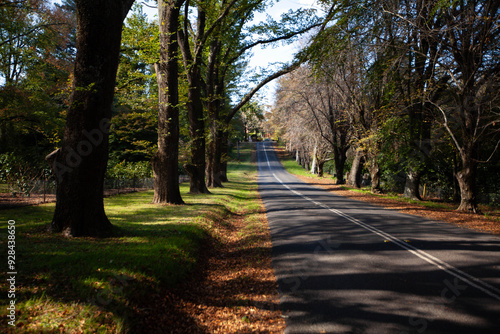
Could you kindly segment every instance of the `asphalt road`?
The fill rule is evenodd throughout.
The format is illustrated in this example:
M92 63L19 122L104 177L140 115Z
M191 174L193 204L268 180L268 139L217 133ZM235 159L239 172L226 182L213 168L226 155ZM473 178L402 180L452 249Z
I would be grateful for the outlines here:
M259 190L266 208L271 231L273 248L273 263L280 289L280 307L286 319L286 333L496 333L500 333L500 238L459 228L449 224L403 214L339 196L305 183L285 171L279 162L270 142L258 143L259 179Z

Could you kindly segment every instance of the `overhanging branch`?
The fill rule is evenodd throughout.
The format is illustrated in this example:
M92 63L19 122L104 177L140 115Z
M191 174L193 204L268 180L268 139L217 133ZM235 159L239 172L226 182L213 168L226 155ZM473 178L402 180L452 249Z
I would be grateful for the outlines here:
M245 96L236 106L232 108L232 109L226 117L225 120L226 123L229 123L236 114L245 104L249 102L252 97L264 86L271 81L291 72L299 67L305 60L300 60L283 69L267 77L263 80L247 94Z

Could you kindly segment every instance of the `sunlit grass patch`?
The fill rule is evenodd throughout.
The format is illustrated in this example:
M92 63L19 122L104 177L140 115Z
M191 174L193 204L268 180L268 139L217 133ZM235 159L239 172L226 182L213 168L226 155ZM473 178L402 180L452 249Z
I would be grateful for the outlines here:
M78 333L97 333L120 332L123 328L123 324L120 319L116 319L112 312L101 310L98 306L81 303L64 303L52 300L46 297L42 297L37 299L33 299L24 304L20 312L29 312L29 318L21 319L17 322L17 332L23 332L21 331L37 333L43 332Z

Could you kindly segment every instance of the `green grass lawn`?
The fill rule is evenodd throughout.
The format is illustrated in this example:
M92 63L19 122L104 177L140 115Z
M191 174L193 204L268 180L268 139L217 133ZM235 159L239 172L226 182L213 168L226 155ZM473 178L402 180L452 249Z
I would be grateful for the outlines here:
M27 207L0 211L0 236L6 269L7 259L7 220L15 220L16 232L16 333L55 332L114 333L126 331L138 321L132 317L134 308L147 306L138 304L161 287L173 287L187 276L196 267L199 253L204 242L217 226L233 214L250 215L260 209L257 189L255 164L250 162L251 148L247 147L242 152L242 162L230 162L228 178L234 182L225 183L225 188L212 189L213 195L188 195L188 183L181 185L181 192L186 205L180 206L151 204L153 191L126 194L105 199L106 212L115 229L114 236L106 239L84 238L69 239L57 234L48 234L46 229L52 217L54 204ZM8 287L4 278L0 284L1 332L6 333L13 330L7 323Z
M310 170L305 169L299 164L296 161L293 157L287 154L285 156L280 158L280 160L282 164L289 173L296 175L298 175L310 177L318 177L318 175L314 174L311 173ZM332 178L332 181L336 179L331 175L325 172L323 178Z

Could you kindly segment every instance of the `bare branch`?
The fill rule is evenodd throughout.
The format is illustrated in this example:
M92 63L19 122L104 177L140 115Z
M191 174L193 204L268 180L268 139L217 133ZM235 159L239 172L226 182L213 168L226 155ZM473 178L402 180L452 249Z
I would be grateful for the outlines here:
M291 72L296 69L302 64L303 60L300 60L283 69L267 77L263 80L255 87L241 100L239 104L232 108L232 109L226 117L225 120L226 123L229 123L236 114L261 88L271 81Z
M430 103L438 109L441 113L443 117L444 121L444 123L443 124L450 135L457 149L459 150L460 154L463 154L463 150L461 146L455 136L453 132L449 127L448 123L448 119L446 115L446 112L437 104L432 101L427 101Z

